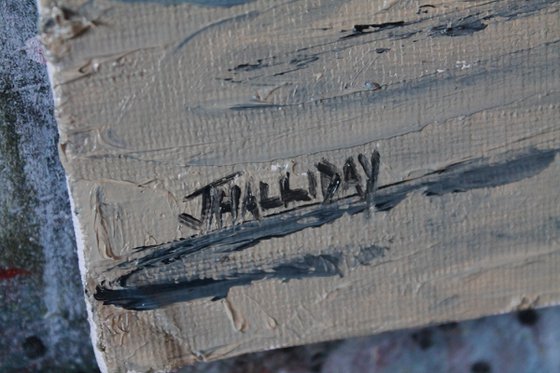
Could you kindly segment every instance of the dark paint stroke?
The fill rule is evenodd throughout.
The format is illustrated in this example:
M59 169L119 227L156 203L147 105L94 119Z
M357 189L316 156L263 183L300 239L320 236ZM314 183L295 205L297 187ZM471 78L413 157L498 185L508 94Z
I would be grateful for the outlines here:
M430 36L448 36L453 37L470 35L476 32L484 30L488 26L477 18L471 15L460 19L456 21L436 26L431 29Z
M405 21L398 21L394 22L390 22L375 24L358 24L353 27L353 31L359 33L363 32L368 29L376 29L375 31L383 29L392 28L403 26L405 25Z
M118 264L119 268L140 269L145 267L173 261L203 251L210 251L222 253L242 251L268 239L287 236L305 229L318 227L332 222L347 214L351 215L362 212L368 208L368 202L354 195L329 203L317 203L305 205L279 213L269 215L259 221L254 220L203 235L188 238L163 244L136 248L137 251L154 250L150 254ZM501 162L490 164L486 157L471 161L459 163L417 178L382 186L376 192L373 203L378 211L388 211L395 207L411 192L421 190L428 196L439 196L449 193L463 192L474 189L500 186L534 176L546 168L554 159L557 150L543 150L531 149L527 152L512 154Z
M294 65L298 67L304 67L309 64L313 63L319 60L319 56L315 54L313 55L308 55L298 56L290 60L289 64Z
M178 221L182 224L186 225L192 229L200 229L202 226L202 221L186 213L181 213L178 217Z
M237 172L230 174L223 177L203 187L196 190L190 194L185 197L184 196L184 201L190 200L191 199L206 192L206 191L219 186L224 185L235 179L235 178L240 176L244 173L242 172Z
M255 281L267 279L278 279L285 281L310 277L328 277L342 274L340 267L342 263L342 253L327 255L308 255L281 263L269 270L257 269L249 272L228 274L227 278L219 279L208 278L189 280L176 283L172 282L119 289L110 289L102 285L97 287L94 297L105 304L119 306L126 309L139 311L159 308L173 303L190 301L203 298L211 298L215 300L225 298L232 287L248 285Z
M233 72L246 72L256 70L267 67L271 66L270 65L269 63L263 63L263 59L258 59L256 63L250 64L252 63L243 63L236 66L232 68L229 68L228 71Z
M127 282L130 277L146 268L152 268L172 262L200 252L206 252L210 255L214 254L241 251L254 246L264 240L283 237L310 228L316 228L333 222L347 214L352 215L368 211L370 202L356 195L352 195L329 203L319 203L302 206L284 212L265 216L261 221L251 221L201 236L196 236L164 244L137 248L139 252L153 248L151 253L139 258L126 261L118 265L121 269L129 269L128 273L116 279L121 289L112 289L103 285L98 287L95 296L97 300L131 309L150 309L159 305L188 300L209 297L223 297L232 286L245 285L257 280L268 278L293 279L293 274L284 278L286 272L277 270L270 273L258 270L218 280L195 280L171 284L144 285L133 287L127 287ZM487 158L481 158L452 165L417 178L382 186L376 191L373 202L378 211L389 211L403 201L410 192L423 191L426 196L431 197L483 188L490 188L516 182L537 175L549 166L555 159L558 149L542 150L532 148L521 152L509 152L503 155L499 161L493 163ZM303 266L297 278L327 276L328 271L305 271L307 267Z
M371 33L378 32L382 30L395 28L400 27L407 25L404 21L397 21L393 22L378 23L364 24L358 24L354 25L353 29L351 34L343 36L339 39L346 39L368 34Z
M419 6L417 11L416 14L420 14L424 13L425 14L429 12L427 9L429 8L434 9L437 7L431 4L424 4Z
M521 2L497 2L492 6L476 6L471 9L472 14L450 19L448 15L422 17L421 19L382 23L358 24L351 30L342 30L344 35L319 44L311 44L286 53L285 56L271 56L262 57L251 63L246 62L240 65L241 69L230 68L232 74L239 73L234 77L220 78L231 83L242 83L255 84L251 81L264 77L279 76L297 71L299 68L272 73L272 67L291 66L290 62L299 59L300 53L307 51L308 55L328 59L330 54L337 53L361 44L360 42L350 38L372 34L386 33L385 35L371 40L364 41L362 45L381 42L387 39L396 40L404 40L418 35L426 30L431 37L456 36L471 34L485 29L489 20L495 18L504 21L525 17L548 8L552 11L557 11L559 2L555 0L534 0ZM272 104L253 102L233 106L228 109L233 111L252 110L271 110L298 107L303 104L328 104L332 102L339 103L340 97L363 97L363 91L346 95L322 98L311 102L299 102L287 104ZM254 76L247 76L257 68L262 69L262 75ZM371 95L372 100L377 100L381 98L377 95ZM433 82L433 78L431 77L421 84ZM316 49L321 51L314 53L309 52ZM392 89L388 94L395 94ZM355 41L349 43L347 38ZM481 13L488 14L484 17ZM293 54L298 54L294 59ZM344 45L338 43L343 41ZM437 24L432 28L432 24Z
M118 0L119 2L128 3L154 3L166 6L185 4L192 4L201 6L212 7L231 7L240 5L252 2L253 0Z

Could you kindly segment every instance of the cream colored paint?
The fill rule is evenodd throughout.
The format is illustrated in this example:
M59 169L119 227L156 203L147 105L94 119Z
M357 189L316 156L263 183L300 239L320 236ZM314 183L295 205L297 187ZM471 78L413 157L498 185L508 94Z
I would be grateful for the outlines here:
M94 301L95 286L120 274L109 270L121 261L139 256L131 250L137 246L161 244L197 233L177 221L178 213L197 211L201 205L181 201L189 192L231 172L244 171L239 179L270 182L272 195L277 193L275 181L287 164L295 187L304 185L305 173L324 157L341 167L347 157L378 150L381 155L380 186L415 178L450 165L482 157L499 158L509 151L559 148L560 38L558 3L551 2L515 17L506 16L520 1L484 2L442 1L426 14L418 14L416 1L256 1L228 8L107 1L39 1L43 23L54 17L54 26L44 29L43 38L50 51L50 67L61 137L60 146L77 217L84 281L100 366L107 371L165 371L199 360L211 360L253 351L506 312L522 307L559 303L559 159L533 177L505 185L430 198L416 191L391 211L345 216L334 223L261 242L252 248L232 254L228 263L216 263L203 253L184 263L184 272L197 271L211 277L235 266L268 266L273 258L290 258L342 248L350 250L373 244L390 247L387 255L372 264L347 271L344 277L314 278L284 282L270 280L232 289L223 301L203 299L151 311L130 311ZM430 36L431 27L477 14L479 18L490 15L483 30L464 36ZM355 24L402 21L410 24L340 41ZM254 64L260 59L281 62L271 67L234 74L227 70L242 64ZM292 59L318 54L319 59L300 70L286 73ZM259 103L283 106L235 111L234 106ZM396 34L418 30L417 34L400 40ZM220 79L234 76L243 83L231 83ZM65 18L63 7L76 12ZM385 53L376 53L375 48L391 48ZM171 276L163 269L159 277Z

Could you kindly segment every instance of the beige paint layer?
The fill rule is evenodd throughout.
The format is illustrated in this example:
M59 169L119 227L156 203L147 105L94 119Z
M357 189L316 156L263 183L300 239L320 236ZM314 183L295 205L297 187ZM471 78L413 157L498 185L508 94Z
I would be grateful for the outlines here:
M84 283L100 365L107 371L168 371L196 361L217 359L252 351L373 333L397 328L478 317L527 307L557 304L560 300L560 188L560 140L559 3L552 1L440 1L427 4L416 1L250 1L230 7L226 0L203 6L194 1L116 1L40 0L42 34L49 51L49 63L60 132L60 153L68 175L83 258ZM142 311L104 304L93 297L99 284L110 284L146 255L156 252L161 244L192 236L205 237L221 230L215 223L198 231L178 222L179 213L199 214L201 199L183 200L186 195L234 171L242 173L232 183L243 188L249 182L256 189L259 182L270 184L270 195L279 195L278 178L290 173L292 188L305 188L318 163L325 159L342 169L346 159L375 151L380 152L379 193L428 179L389 210L373 206L363 213L345 214L331 222L263 240L246 249L224 254L218 245L166 265L157 265L133 278L138 285L197 278L220 279L235 272L272 271L278 263L340 252L347 256L340 275L294 279L266 278L230 288L225 298L214 300L209 296ZM442 194L426 193L441 187L456 167L465 167L464 186ZM363 266L353 264L361 248L384 247L383 253ZM526 167L511 163L518 154L549 154L549 158L528 161ZM471 170L478 164L501 165L495 176ZM301 200L266 211L271 216L306 204ZM351 195L352 187L338 189L336 199ZM234 223L227 216L223 230Z

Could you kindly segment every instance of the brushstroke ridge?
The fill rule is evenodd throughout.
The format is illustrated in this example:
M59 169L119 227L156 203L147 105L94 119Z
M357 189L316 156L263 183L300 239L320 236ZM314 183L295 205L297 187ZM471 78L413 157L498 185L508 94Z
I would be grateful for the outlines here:
M164 244L137 248L139 252L152 251L147 255L120 263L117 267L130 271L108 284L101 284L96 288L95 299L104 303L136 310L152 309L174 303L203 298L223 298L231 287L247 285L255 281L267 279L279 279L285 281L310 277L323 277L343 274L339 268L343 258L340 253L316 256L308 255L277 264L269 271L256 268L247 272L229 274L224 279L196 279L175 283L166 283L131 286L126 283L131 277L147 268L162 266L197 253L220 254L245 250L265 240L282 237L310 228L314 228L331 223L347 214L353 215L370 210L372 204L377 211L389 211L403 201L410 192L421 191L429 198L483 188L492 188L516 182L539 174L553 162L560 149L542 150L531 148L526 151L502 154L495 163L486 157L458 163L416 178L382 186L375 190L379 166L372 157L375 176L371 182L372 197L355 194L338 200L301 206L284 212L265 216L262 220L248 222L200 236L196 236ZM367 265L369 261L356 259L360 265Z

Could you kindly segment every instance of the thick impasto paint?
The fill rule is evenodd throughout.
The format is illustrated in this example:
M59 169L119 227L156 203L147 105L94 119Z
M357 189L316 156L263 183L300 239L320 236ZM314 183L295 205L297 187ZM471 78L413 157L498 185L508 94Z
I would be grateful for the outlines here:
M558 104L560 97L558 2L546 0L463 1L447 0L437 3L413 3L406 1L280 1L102 0L80 4L72 0L41 0L43 40L46 44L60 130L60 154L66 169L74 208L86 298L91 311L92 335L102 371L169 371L196 361L218 359L247 352L435 323L558 303L560 217Z

